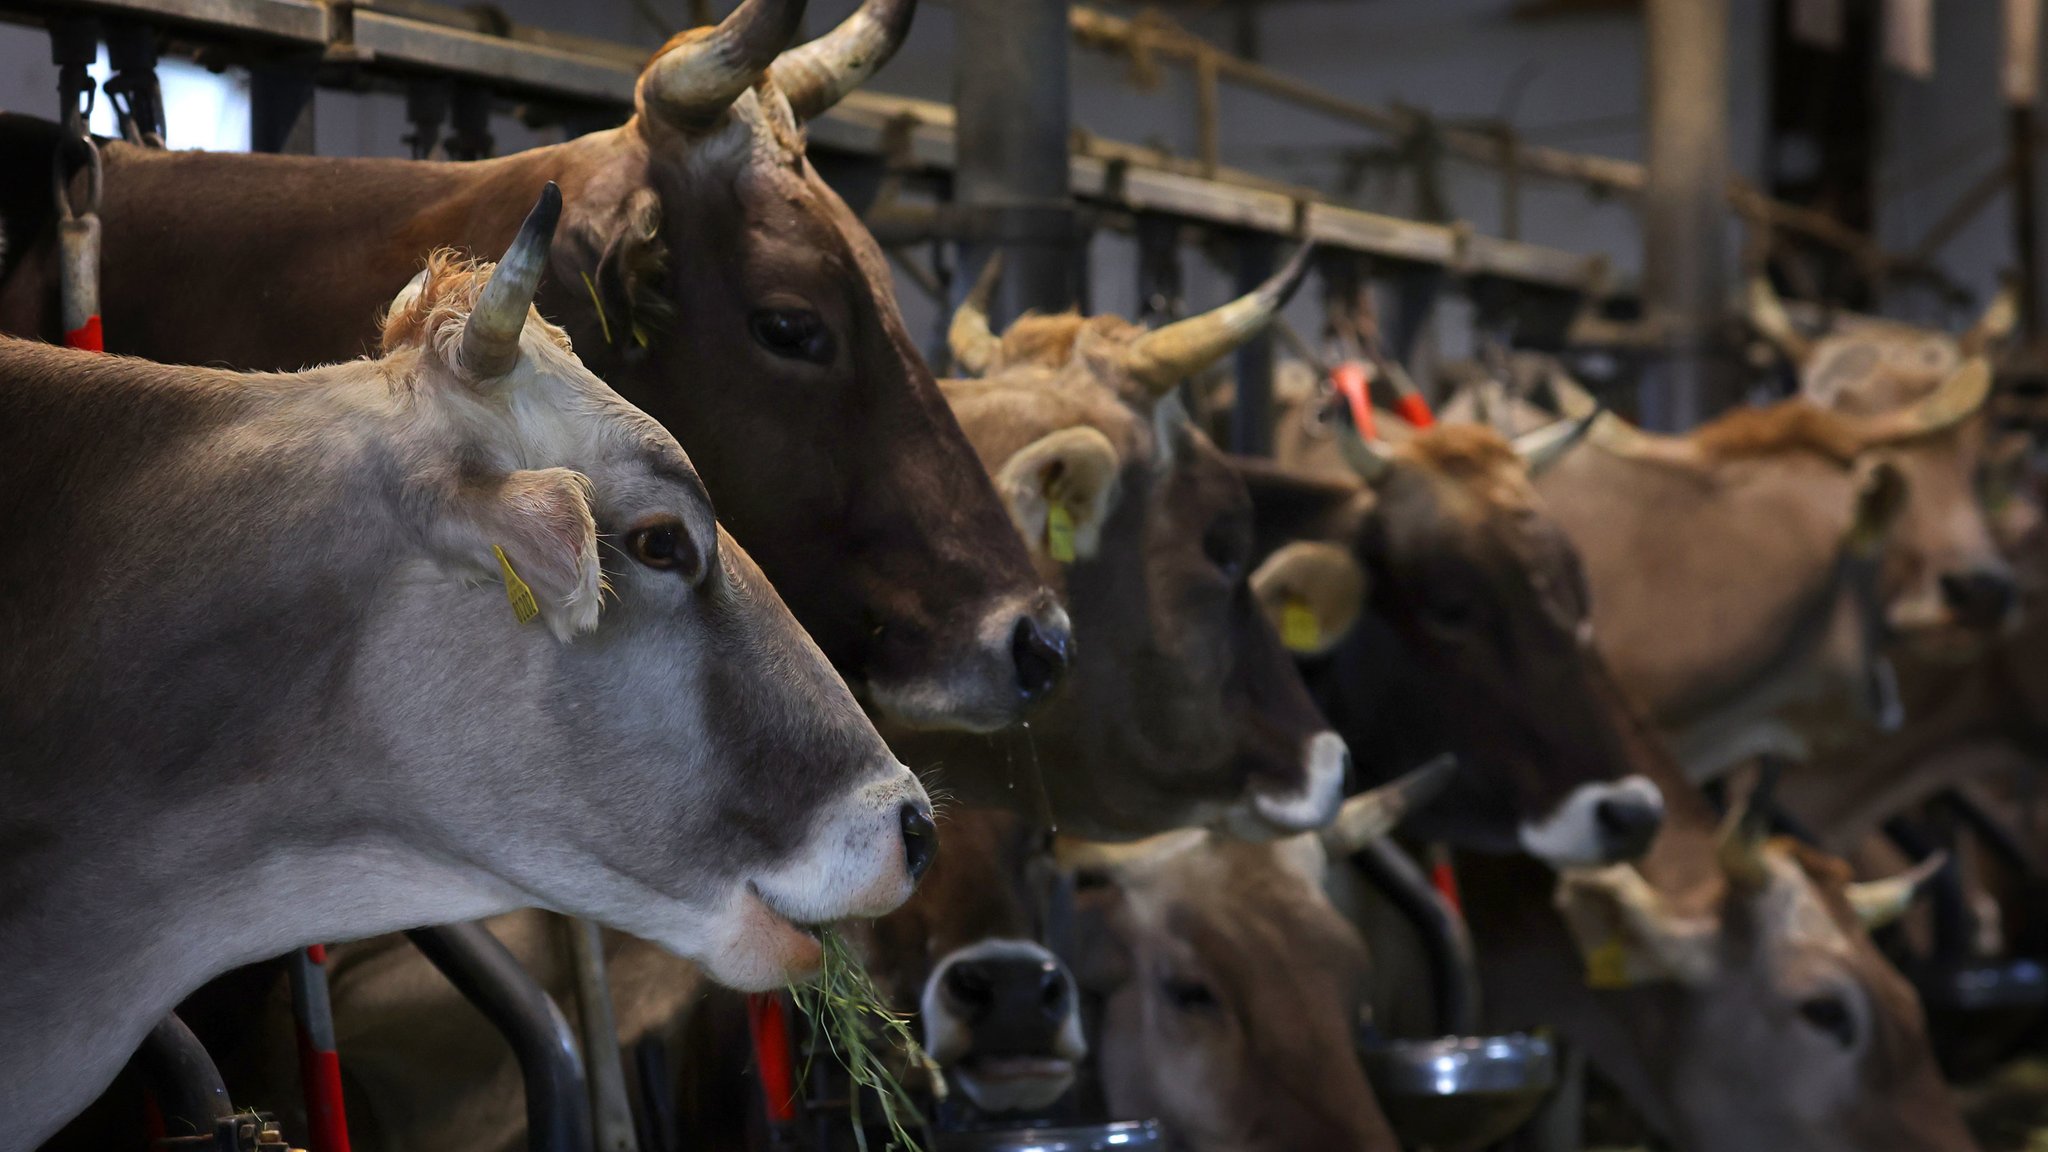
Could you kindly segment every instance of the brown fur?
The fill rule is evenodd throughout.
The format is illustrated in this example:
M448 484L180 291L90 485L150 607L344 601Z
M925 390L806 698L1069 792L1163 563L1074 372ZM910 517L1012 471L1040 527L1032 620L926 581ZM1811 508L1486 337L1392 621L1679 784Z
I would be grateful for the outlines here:
M1690 438L1702 455L1715 460L1730 460L1798 453L1816 455L1841 466L1849 466L1864 445L1853 423L1836 414L1796 398L1765 407L1738 407L1694 431Z
M450 326L462 324L474 309L478 297L497 265L475 259L445 246L431 252L426 261L427 278L420 291L401 303L395 301L380 319L381 347L386 353L403 346L440 345ZM562 350L574 352L566 332L534 314L529 315L529 322L538 321L543 332Z

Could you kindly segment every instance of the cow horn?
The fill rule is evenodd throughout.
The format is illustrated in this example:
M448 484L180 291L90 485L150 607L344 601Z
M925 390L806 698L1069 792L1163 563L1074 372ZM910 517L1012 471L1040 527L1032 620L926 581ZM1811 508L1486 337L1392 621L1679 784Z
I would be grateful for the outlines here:
M949 325L948 343L956 368L978 376L986 371L995 361L1001 342L990 327L988 308L1001 274L1002 253L998 251L990 256L969 292L957 309Z
M640 105L668 123L691 129L708 125L749 88L757 84L797 32L806 6L805 0L746 0L716 26L684 32L648 64L637 85Z
M1927 884L1948 862L1944 851L1936 851L1904 872L1879 880L1852 883L1846 886L1843 895L1865 929L1873 931L1891 924L1904 914Z
M1751 791L1742 804L1729 810L1722 824L1718 848L1718 859L1722 870L1733 886L1749 891L1758 891L1767 885L1769 875L1768 862L1765 855L1771 799L1775 784L1776 767L1766 761Z
M1392 832L1407 814L1429 802L1442 792L1454 775L1458 762L1454 755L1446 753L1386 784L1345 800L1331 824L1320 832L1325 847L1333 856L1348 856Z
M549 181L480 293L464 326L458 354L461 367L475 380L489 380L503 375L518 361L520 336L549 258L552 241L561 214L562 198L558 185Z
M1895 443L1935 434L1952 428L1978 413L1990 395L1993 379L1989 362L1982 357L1974 357L1963 364L1933 391L1911 407L1874 418L1866 425L1865 446Z
M1751 278L1748 287L1748 309L1750 322L1755 329L1781 351L1795 367L1803 366L1813 353L1813 343L1796 329L1768 277L1760 273Z
M1287 264L1255 290L1213 310L1166 325L1140 337L1125 350L1123 361L1127 373L1155 396L1162 395L1184 380L1258 335L1288 301L1305 275L1314 244L1303 243Z
M2010 336L2018 321L2019 302L2015 288L2008 283L2000 289L1981 316L1958 340L1960 350L1966 357L1983 355Z
M916 0L865 0L859 9L830 32L778 57L768 72L788 100L796 117L804 121L821 114L866 80L891 57L906 37L917 6Z
M1523 462L1529 476L1538 476L1555 464L1586 437L1605 410L1596 403L1592 410L1577 418L1560 420L1516 437L1512 442L1513 449Z

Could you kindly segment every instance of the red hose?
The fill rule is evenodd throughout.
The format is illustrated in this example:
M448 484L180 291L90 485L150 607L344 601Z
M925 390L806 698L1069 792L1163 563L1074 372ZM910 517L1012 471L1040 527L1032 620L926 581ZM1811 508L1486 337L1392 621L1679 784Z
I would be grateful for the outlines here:
M772 993L756 993L747 996L748 1024L768 1116L773 1123L782 1124L793 1122L798 1116L795 1065L790 1039L787 1011L783 995Z

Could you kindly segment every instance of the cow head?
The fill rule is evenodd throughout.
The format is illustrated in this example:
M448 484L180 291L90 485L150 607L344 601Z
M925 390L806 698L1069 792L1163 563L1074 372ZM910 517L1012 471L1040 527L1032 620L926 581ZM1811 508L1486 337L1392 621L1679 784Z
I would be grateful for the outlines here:
M673 438L580 365L563 334L530 309L561 200L551 185L500 263L475 267L439 253L393 303L384 324L383 371L409 447L388 465L405 489L394 501L443 565L470 581L505 584L514 604L478 589L453 606L399 583L361 642L360 720L390 764L410 768L378 780L377 806L434 854L478 867L502 886L502 907L535 902L601 921L702 961L716 978L743 988L773 988L819 964L819 942L805 925L887 912L905 900L936 846L927 799L743 551L719 529L703 485ZM552 638L518 626L537 614Z
M801 0L747 0L719 25L680 33L649 62L638 81L635 118L622 129L569 142L564 177L579 208L564 225L549 306L609 381L674 432L721 501L723 521L748 546L821 646L879 713L905 724L984 731L1006 726L1053 689L1067 662L1068 628L1050 593L1039 585L901 320L883 256L866 230L805 159L802 127L887 59L909 25L915 0L872 0L827 36L785 53L804 6Z
M981 308L989 276L954 321L953 344L959 362L988 374L947 384L947 394L1047 580L1060 587L1083 641L1066 690L1034 725L1035 751L1054 812L1067 826L1108 838L1147 833L1231 811L1258 826L1297 831L1327 822L1340 799L1348 753L1317 712L1278 638L1256 609L1248 585L1252 543L1251 507L1242 483L1172 395L1173 384L1259 330L1298 280L1305 262L1299 258L1265 286L1217 310L1149 332L1113 316L1026 316L996 339Z
M1888 621L1901 638L1935 654L1967 643L2004 626L2017 603L2015 580L1988 527L1977 489L1987 424L1980 395L1976 404L1950 405L1939 422L1871 446L1870 452L1898 470L1907 483L1908 496L1887 545L1884 572ZM2011 293L2001 293L1977 323L1960 338L1938 331L1870 319L1840 318L1826 335L1810 339L1794 327L1767 280L1758 277L1750 286L1751 323L1799 370L1801 398L1821 408L1864 421L1883 421L1927 403L1964 372L1968 361L1994 350L2010 333L2018 316Z
M1556 897L1596 988L1643 988L1632 1003L1631 1024L1650 1066L1651 1108L1667 1117L1679 1145L1700 1149L1965 1151L1975 1148L1937 1071L1919 1004L1910 986L1871 944L1868 928L1900 913L1927 871L1864 885L1849 884L1842 863L1786 841L1763 843L1737 831L1723 843L1720 872L1699 891L1668 897L1628 864L1563 876Z
M1073 979L1064 965L1035 938L1044 930L1032 881L1047 838L1023 818L1000 809L956 808L945 814L947 850L908 904L874 924L866 948L870 969L897 1009L918 1014L924 1046L963 1095L985 1113L1033 1112L1047 1109L1072 1086L1077 1065L1086 1055Z
M1322 892L1326 848L1312 835L1254 844L1203 831L1185 830L1126 846L1070 845L1062 849L1078 883L1075 975L1100 1010L1096 1041L1102 1086L1111 1115L1158 1117L1173 1147L1199 1152L1258 1152L1305 1149L1387 1152L1397 1147L1356 1056L1356 1032L1367 993L1368 957L1363 941Z
M1416 832L1483 851L1525 851L1559 865L1623 859L1642 853L1658 827L1663 807L1656 786L1632 772L1619 731L1625 713L1592 646L1586 589L1575 552L1533 491L1529 474L1569 448L1575 428L1511 443L1481 426L1445 424L1392 448L1369 444L1345 428L1340 434L1362 483L1307 479L1256 461L1241 461L1268 542L1292 541L1272 552L1252 580L1257 599L1302 656L1325 712L1357 753L1368 781L1443 751L1456 752L1462 770L1445 797L1415 817Z

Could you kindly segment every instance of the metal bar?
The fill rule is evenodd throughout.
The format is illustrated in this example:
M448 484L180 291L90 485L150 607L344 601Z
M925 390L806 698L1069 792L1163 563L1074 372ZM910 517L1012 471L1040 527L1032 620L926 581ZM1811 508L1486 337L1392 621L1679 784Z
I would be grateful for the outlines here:
M153 1091L171 1137L214 1134L218 1118L235 1114L219 1071L206 1049L175 1013L167 1015L152 1029L134 1057L145 1080Z
M2031 347L2044 332L2044 307L2038 232L2036 169L2034 111L2032 104L2015 104L2008 109L2010 135L2014 246L2018 269L2021 323L2026 344Z
M975 47L957 54L953 84L958 118L953 200L984 232L970 245L962 266L977 269L998 249L1005 255L1004 276L991 317L1000 324L1028 309L1057 313L1072 306L1072 203L1069 167L1070 88L1068 66L1070 47L1065 0L960 0L956 7L956 42Z
M1271 450L1272 380L1272 337L1263 333L1240 345L1234 353L1236 392L1231 428L1232 451L1244 455L1267 455ZM1236 293L1241 296L1257 290L1276 270L1278 244L1271 236L1249 232L1237 239Z
M465 923L408 930L407 937L506 1038L520 1064L525 1090L529 1148L537 1152L593 1152L591 1123L584 1071L573 1034L562 1013L540 985L481 923Z
M313 62L299 58L263 62L251 68L251 96L250 101L251 147L256 152L310 155L316 152L315 125L315 103L316 79Z
M1480 1025L1478 976L1470 939L1462 921L1437 892L1421 869L1396 843L1380 838L1351 857L1368 878L1415 927L1423 942L1432 971L1432 985L1436 996L1437 1026L1448 1035L1473 1035Z
M619 1042L603 950L601 929L593 922L573 917L561 918L568 939L580 1028L589 1079L597 1152L637 1152L638 1143L627 1091L623 1056Z
M360 8L354 11L352 46L359 62L395 65L487 82L498 91L541 93L557 97L612 104L631 104L639 66L517 40L431 24Z

